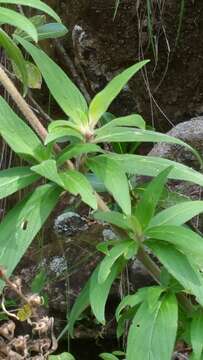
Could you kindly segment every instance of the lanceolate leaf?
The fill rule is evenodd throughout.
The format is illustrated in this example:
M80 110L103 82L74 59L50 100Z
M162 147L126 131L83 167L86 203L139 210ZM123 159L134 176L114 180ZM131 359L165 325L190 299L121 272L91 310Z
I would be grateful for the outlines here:
M113 282L122 269L122 263L118 260L112 267L111 272L106 280L106 281L101 284L99 283L98 278L99 266L93 274L91 278L90 285L90 302L92 310L97 320L103 324L105 324L105 307L108 296Z
M144 65L148 63L148 60L145 60L138 63L130 67L117 76L100 92L94 97L90 105L89 112L90 125L93 127L95 126L100 118L107 110L109 106L114 99L120 92L122 89L136 72L138 72Z
M104 221L111 224L121 228L122 229L127 230L131 230L131 226L129 221L129 217L121 213L115 211L111 211L107 212L98 211L93 214L94 218L99 220Z
M162 299L157 302L155 310L151 312L146 302L141 305L134 318L129 331L127 347L127 360L135 360L135 354L138 360L171 360L176 337L178 316L178 308L176 298L174 294L167 294Z
M21 120L9 106L5 100L0 96L0 134L12 149L14 152L19 154L23 156L28 156L37 160L38 161L42 161L48 157L47 153L47 149L43 146L36 134L32 131L30 127Z
M142 197L137 206L135 213L135 215L142 226L144 228L147 226L150 220L153 216L157 205L163 191L165 183L167 182L167 178L169 174L172 169L172 167L168 167L170 168L167 168L162 172L155 178L153 179L147 187Z
M16 27L24 31L25 31L36 43L38 39L37 31L34 25L33 25L31 21L30 21L24 16L15 11L6 8L0 7L0 21L1 25L6 24Z
M57 158L57 164L60 165L64 163L66 161L73 158L86 153L94 153L103 152L103 149L101 148L97 145L89 143L85 144L81 144L71 145L67 147L61 152L60 153Z
M37 29L38 35L38 39L41 40L53 38L58 38L63 36L67 34L68 32L68 30L63 24L59 23L49 23L39 26Z
M63 173L60 173L60 177L63 182L64 186L65 189L74 195L78 195L78 193L81 197L83 202L84 202L94 209L94 210L97 209L97 202L94 190L93 189L89 182L83 174L77 171L73 170L70 170Z
M193 352L192 355L191 360L202 360L203 352L203 331L202 333L203 327L203 315L202 311L197 311L193 316L193 317L191 325L190 334Z
M163 244L159 242L152 241L148 241L147 244L150 248L155 254L171 275L176 278L183 287L190 293L196 296L198 302L203 306L203 279L198 269L195 268L193 264L191 264L188 258L181 252L176 249L173 245L169 244Z
M129 154L123 155L119 155L115 154L111 155L109 153L108 157L117 161L118 164L123 168L126 173L140 175L152 176L156 176L162 171L169 166L173 166L173 168L169 174L168 178L182 180L195 183L203 187L203 176L200 172L196 171L189 167L173 161L166 159L157 157L134 155Z
M80 124L87 123L87 104L82 94L76 86L75 86L62 69L41 50L25 40L19 37L16 37L19 42L26 50L32 57L34 61L38 66L47 85L51 93L59 105L65 113L73 119L75 123Z
M150 222L149 227L155 226L166 225L181 225L185 223L197 215L203 212L203 201L202 201L196 200L198 201L185 201L179 204L170 207L160 212L153 217Z
M2 267L6 269L7 276L10 276L13 271L30 244L42 226L52 210L55 206L59 198L61 191L59 188L52 184L50 185L44 185L37 188L34 192L19 203L9 212L0 225L0 232L1 236L0 243L0 263ZM1 291L5 283L1 282L0 287Z
M45 13L47 13L50 17L54 18L57 22L61 22L60 18L59 17L55 12L53 9L43 2L39 0L0 0L0 4L10 4L23 5L35 8L44 12Z
M31 170L44 177L47 179L48 179L62 187L64 186L62 181L58 173L57 167L56 165L56 161L51 159L40 163L40 164L33 166L32 166Z
M96 142L98 143L103 142L110 142L108 143L117 142L163 142L181 145L189 149L196 156L200 163L201 164L202 164L202 160L198 152L189 145L185 143L177 138L164 134L161 133L148 130L130 128L122 127L114 127L116 128L111 128L110 132L108 128L105 130L107 131L103 130L101 135L96 136L95 141Z
M29 185L35 181L39 178L39 176L35 174L27 167L14 167L16 168L12 168L5 170L0 171L0 199L4 198Z
M201 236L189 229L184 227L172 225L164 225L160 226L155 226L147 230L145 234L152 239L156 239L165 241L175 245L178 249L188 256L191 256L191 260L201 268L202 267L203 251L203 239Z
M0 29L0 43L2 47L4 47L9 58L13 60L17 67L21 76L23 84L24 84L24 92L26 91L26 87L28 79L27 69L26 68L26 64L23 56L20 50L14 42L3 30L4 29Z
M138 289L136 293L132 295L128 295L124 297L117 308L116 313L116 319L118 322L121 315L122 310L123 310L127 307L134 307L145 301L146 301L148 290L147 286L146 288L142 288Z
M134 242L133 240L129 241L124 241L114 246L110 251L109 249L108 253L101 262L100 265L98 273L98 283L102 284L103 283L105 282L109 275L110 275L113 264L115 263L117 259L126 253L128 249Z
M95 173L97 177L101 179L108 190L113 196L116 201L126 215L131 215L131 203L127 178L121 166L119 166L117 162L107 157L102 155L94 158L89 159L87 162L87 166Z
M139 115L137 114L133 114L135 115L123 116L125 117L116 118L110 121L106 124L97 130L95 132L97 136L102 136L102 134L106 135L108 130L110 133L111 131L110 129L117 126L124 126L137 127L143 129L145 129L145 122L143 118Z
M77 139L83 140L83 136L76 130L66 127L62 128L57 128L48 134L45 141L45 145L50 144L48 143L60 141L60 139L68 137L67 138L67 139L72 138L79 138Z

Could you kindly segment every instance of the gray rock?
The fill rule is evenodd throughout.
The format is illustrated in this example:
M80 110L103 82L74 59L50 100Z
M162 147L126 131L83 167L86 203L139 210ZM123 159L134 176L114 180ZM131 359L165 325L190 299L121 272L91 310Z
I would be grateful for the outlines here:
M174 137L180 139L190 145L199 152L202 157L203 155L203 117L201 116L179 124L170 130L167 134ZM193 153L184 147L179 145L163 143L159 143L153 147L149 154L151 156L157 156L173 160L194 168L199 170L199 164L196 158Z
M61 235L70 236L76 234L76 233L84 231L88 229L88 226L86 220L78 214L74 212L68 211L58 216L55 220L54 225L54 229L56 233Z

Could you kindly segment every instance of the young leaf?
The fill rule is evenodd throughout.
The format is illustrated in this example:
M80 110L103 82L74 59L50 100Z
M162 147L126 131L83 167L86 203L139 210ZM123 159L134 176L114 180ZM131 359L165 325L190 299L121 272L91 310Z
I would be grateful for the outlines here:
M130 199L128 183L127 178L121 166L118 165L116 161L113 160L106 156L101 155L94 158L88 159L86 163L89 168L95 173L97 177L101 179L108 190L113 196L115 200L121 208L123 212L127 215L131 215L131 199Z
M106 112L109 106L114 99L120 92L124 86L125 86L135 73L139 71L143 66L149 62L149 60L145 60L138 63L132 66L125 70L120 74L115 77L114 79L109 82L105 88L94 97L90 104L89 111L89 115L90 123L91 127L94 127L103 114Z
M203 316L202 311L197 311L193 316L192 322L191 325L190 334L193 352L192 355L191 360L202 360L203 350L203 326Z
M149 224L149 227L165 225L182 225L197 215L203 212L203 201L195 200L197 201L185 201L176 205L170 207L156 214L151 220Z
M2 199L31 184L35 181L38 180L39 176L35 174L27 167L16 167L0 171L0 199Z
M153 239L162 240L170 243L174 245L182 252L187 256L191 256L191 259L197 266L202 267L203 259L203 239L201 236L189 229L184 227L172 225L162 225L160 226L155 226L146 230L145 234L149 237Z
M39 164L31 167L31 170L57 184L62 187L64 187L64 186L63 182L58 173L57 167L56 165L56 161L51 159L42 162Z
M89 143L86 144L82 144L70 145L67 147L62 151L60 153L57 158L57 163L58 165L62 165L64 162L68 160L86 153L102 153L103 151L104 150L97 145Z
M122 269L123 265L122 261L117 260L112 267L111 272L106 281L101 284L99 283L98 278L99 266L96 270L91 277L90 284L90 291L89 295L90 299L90 304L93 312L95 316L100 323L105 324L105 307L108 296L113 282L116 278Z
M104 129L102 133L95 137L94 141L97 143L104 142L110 142L108 143L117 142L163 142L181 145L189 149L196 157L199 161L202 166L202 161L201 157L198 152L189 145L182 141L177 138L164 134L161 133L148 130L130 128L122 127L115 127L110 130L109 132L109 128Z
M79 131L66 127L63 128L59 127L61 128L56 128L56 129L49 133L48 134L45 141L45 145L49 144L49 143L58 141L62 138L66 138L64 137L71 138L76 138L80 140L83 140L83 137Z
M9 58L12 59L16 66L18 70L21 77L22 81L24 85L24 93L26 92L26 88L28 80L28 75L26 67L26 63L21 51L20 50L12 39L8 36L6 32L3 31L3 29L0 29L0 43L2 47L6 50L6 54L7 53Z
M116 310L116 318L117 322L118 322L121 316L121 311L127 307L134 307L145 301L146 301L148 291L148 287L144 287L146 288L142 288L138 289L136 293L132 295L128 295L123 298Z
M168 178L187 181L195 183L203 187L203 176L200 172L196 171L189 167L173 161L166 159L157 157L145 156L127 154L121 155L117 154L109 155L107 156L111 159L116 160L119 165L123 168L126 173L139 175L152 176L156 176L162 171L169 166L173 166L173 168L169 174Z
M186 256L172 245L170 244L163 244L159 242L152 241L148 241L147 245L159 259L160 261L165 267L172 276L178 280L188 292L196 296L198 302L203 306L203 281L202 277L200 273L189 260Z
M178 314L178 308L176 298L174 294L168 294L159 301L157 302L155 310L151 312L146 302L141 305L134 318L129 331L127 347L127 360L135 360L135 355L140 360L152 359L155 360L171 360L176 337Z
M37 31L35 27L29 19L15 11L6 8L0 7L0 21L1 25L6 24L16 27L24 31L36 42L37 42L38 38Z
M108 131L110 132L113 127L120 126L124 126L124 127L128 126L133 127L137 127L143 129L145 129L145 122L143 118L139 115L138 114L135 114L131 115L118 118L116 118L110 121L106 124L100 128L95 130L95 134L98 136L102 136L102 134L106 135Z
M112 267L115 262L116 262L118 258L125 254L132 243L134 244L134 241L130 240L132 241L123 241L120 243L114 246L108 253L101 262L99 267L98 276L98 282L99 284L103 284L107 279L111 272Z
M70 170L63 173L60 173L60 177L63 182L64 186L65 189L74 195L80 195L82 199L82 201L89 205L89 206L95 210L96 208L97 210L97 200L94 191L92 187L86 178L83 174L77 171L73 170Z
M19 42L26 50L32 57L34 61L38 66L47 85L51 93L56 101L65 113L73 119L76 124L82 125L87 124L87 112L88 108L85 99L79 89L75 86L62 69L41 50L25 40L19 37L16 37Z
M30 127L21 120L9 106L5 100L0 96L0 133L4 139L6 141L13 151L23 156L26 155L37 160L38 161L42 161L48 157L47 149L43 146L36 134L32 131Z
M172 169L172 167L168 167L170 168L167 168L157 176L157 177L153 179L147 187L140 201L139 202L135 211L135 215L142 226L144 230L147 226L154 214L159 200L161 196L169 174Z
M103 221L119 227L124 230L131 230L131 226L129 222L129 217L121 213L115 211L111 211L107 212L98 211L93 214L93 215L95 219Z
M0 244L0 263L2 267L6 269L7 276L9 277L24 254L33 239L41 228L45 221L56 204L59 198L61 190L53 184L49 184L38 187L34 192L19 203L10 211L8 213L1 223L0 226L1 239ZM2 290L5 284L1 280L0 286L0 290ZM23 227L25 223L27 227Z
M11 4L22 5L32 7L39 10L43 11L43 12L48 14L50 17L54 18L57 22L61 22L60 18L59 17L55 12L53 9L43 2L39 0L0 0L0 4Z

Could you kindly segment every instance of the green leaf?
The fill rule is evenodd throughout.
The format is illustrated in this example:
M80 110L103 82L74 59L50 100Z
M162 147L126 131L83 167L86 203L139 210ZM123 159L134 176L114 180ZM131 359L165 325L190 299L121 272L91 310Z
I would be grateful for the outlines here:
M39 40L49 39L51 38L53 39L61 37L67 34L68 32L68 30L63 24L59 23L48 23L37 27L38 37Z
M161 196L169 174L173 167L169 167L160 173L157 177L153 179L147 187L140 201L139 202L135 211L135 215L142 226L144 230L147 226L154 214L159 200Z
M26 92L26 88L28 80L28 76L26 67L26 63L21 51L20 50L14 42L7 34L7 33L2 30L4 29L0 29L0 43L4 48L9 58L12 59L16 66L18 70L21 77L22 81L24 85L24 93Z
M203 264L203 239L201 236L189 229L184 227L172 225L163 225L159 226L155 226L146 230L145 235L153 239L162 240L174 245L182 252L187 256L191 256L191 261L201 268Z
M63 331L63 335L67 330L73 338L73 336L75 323L84 310L89 306L90 302L89 298L90 282L90 278L86 283L84 287L77 298L71 310L68 323L64 330ZM94 272L93 272L92 277L94 273ZM93 270L95 271L97 269Z
M96 208L97 210L97 201L94 190L89 182L83 174L77 171L73 170L70 170L63 173L60 173L60 177L63 182L64 186L64 188L72 194L75 195L80 195L83 202L87 204L92 208L95 210Z
M6 269L6 273L8 277L10 276L24 254L31 242L39 231L57 202L60 196L61 190L53 184L39 186L34 192L19 203L10 211L8 213L1 223L0 228L1 237L0 244L0 263L2 267ZM0 287L1 291L5 283L1 282Z
M117 260L117 259L123 255L127 252L129 247L133 244L134 244L134 241L130 240L132 241L123 241L120 243L114 246L113 247L112 249L108 251L108 253L101 262L99 267L98 276L98 282L99 284L103 284L107 279L111 272L112 267Z
M203 348L203 316L202 311L197 311L193 316L193 317L190 330L190 334L193 352L192 355L192 360L202 360Z
M102 134L106 135L109 130L110 132L112 128L119 126L124 126L137 127L143 129L145 129L145 122L143 118L139 115L138 114L134 114L132 115L126 116L118 118L116 118L110 121L106 124L100 128L95 130L95 134L98 136L102 136Z
M108 353L102 353L98 355L100 356L99 357L104 360L119 360L118 357L115 356L115 355Z
M117 162L113 160L106 156L101 155L87 160L87 165L96 176L102 180L105 186L112 195L122 210L126 215L131 215L131 202L127 178L121 166L119 166Z
M97 201L95 196L94 191L90 184L86 178L83 174L79 172L74 170L70 170L62 173L61 171L59 174L56 164L56 160L48 160L30 168L38 174L48 179L62 187L66 190L75 195L79 194L84 202L94 209L98 208L97 207Z
M89 115L90 123L91 127L94 127L97 123L100 118L107 110L109 106L114 99L120 92L122 89L136 72L138 72L143 66L149 62L149 60L145 60L138 63L132 66L125 70L108 83L106 87L94 97L90 104L89 111Z
M105 307L108 296L113 282L116 278L120 272L123 266L122 265L121 261L117 260L112 267L111 272L106 281L101 284L99 283L98 278L99 268L98 266L92 275L90 281L90 290L89 294L90 300L90 304L93 312L96 318L100 323L105 324Z
M13 4L27 6L32 7L36 9L40 10L47 14L51 17L55 19L57 22L61 22L60 18L59 17L53 9L43 2L39 0L0 0L0 4Z
M38 161L42 161L48 157L48 152L46 148L42 144L36 134L32 131L30 127L21 120L9 106L5 100L0 96L0 133L1 135L11 148L15 152L23 156L25 155L35 159Z
M75 357L69 353L65 352L66 353L63 353L59 355L50 355L48 359L51 360L75 360Z
M0 7L0 21L1 25L8 24L12 26L16 27L24 31L36 42L37 42L38 38L37 31L35 27L30 20L29 20L24 16L15 11L6 8Z
M40 294L44 288L47 282L47 276L45 270L40 270L42 271L38 272L32 281L31 285L31 289L32 293L36 293Z
M79 138L77 139L83 140L83 137L79 131L66 127L62 128L60 127L58 128L57 128L48 134L45 141L45 145L46 145L52 142L56 142L60 140L62 138L66 138L67 136L67 141L72 137Z
M191 293L196 296L198 302L203 306L203 281L202 277L200 273L189 260L186 256L172 245L170 244L163 244L159 242L152 241L148 241L147 245L159 259L160 261L165 267L171 275L179 281L179 283L183 285L187 292Z
M156 214L151 220L149 224L149 227L155 226L168 225L177 225L175 226L181 225L185 223L197 215L203 212L203 201L195 200L197 201L185 201L178 204L170 207Z
M99 153L103 152L103 149L102 149L97 145L89 143L85 144L82 144L70 145L67 147L61 152L60 153L57 158L57 164L60 165L61 165L66 161L73 158L74 157L80 156L80 155L88 153Z
M44 177L47 179L48 179L62 187L64 187L63 181L58 173L57 167L56 165L56 161L51 159L42 162L39 164L31 167L31 170Z
M147 297L148 289L149 288L146 287L138 289L136 293L132 295L128 295L123 298L116 310L116 318L117 322L118 322L121 316L121 312L127 307L131 307L132 308L136 306L145 301Z
M129 222L129 217L116 211L110 211L106 212L102 211L96 211L93 215L95 219L99 220L104 221L113 225L117 226L122 229L125 230L131 230L131 226Z
M35 174L31 171L29 167L16 167L12 168L0 171L0 199L2 199L31 184L35 181L38 180L39 176Z
M87 124L87 114L88 108L85 99L82 94L79 90L72 82L61 68L42 51L30 43L20 37L16 37L19 42L26 50L32 57L35 62L39 68L46 83L52 95L63 111L74 120L75 123L80 125Z
M161 171L170 166L174 166L170 173L168 177L172 179L182 180L198 184L198 185L203 186L203 176L200 172L196 171L189 167L173 161L166 159L157 157L145 156L126 154L122 155L116 154L110 155L109 153L108 157L114 160L116 160L119 165L123 168L126 173L139 175L152 176L157 176Z
M98 136L95 137L94 141L98 143L103 142L110 142L108 143L117 142L164 142L173 144L177 144L185 147L189 149L196 157L199 161L202 166L202 160L198 152L189 145L175 137L170 136L166 134L161 133L148 130L130 128L122 127L117 127L111 128L111 132L107 126L107 129L103 130L102 134Z
M173 294L169 294L164 296L162 300L158 301L155 310L151 312L146 302L141 305L134 318L129 331L127 347L127 360L135 360L135 353L138 360L171 360L176 337L178 316L178 308L176 299Z
M40 72L36 65L26 60L25 65L27 76L27 86L30 88L37 89L41 89L42 81L41 73ZM23 78L16 65L13 61L12 63L13 69L17 78L23 82Z

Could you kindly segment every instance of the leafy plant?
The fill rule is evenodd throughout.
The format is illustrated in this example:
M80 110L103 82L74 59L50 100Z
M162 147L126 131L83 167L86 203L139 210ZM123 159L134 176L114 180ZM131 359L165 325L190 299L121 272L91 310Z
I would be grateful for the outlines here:
M104 254L102 261L98 264L74 305L69 318L69 322L63 333L67 331L73 336L75 322L88 305L99 322L105 325L105 306L112 284L120 275L129 260L136 256L144 265L156 281L157 285L140 289L135 293L123 298L118 307L115 316L118 324L117 335L122 336L126 321L130 322L127 345L126 360L134 360L135 356L141 360L150 359L170 360L178 337L179 319L180 310L190 318L190 343L193 347L193 359L202 360L202 344L198 329L202 327L202 322L195 314L201 312L203 304L203 291L202 264L203 254L202 237L183 224L203 211L203 201L184 201L163 210L157 207L168 178L183 180L203 186L203 175L199 172L178 163L164 159L128 154L116 154L103 148L103 143L126 142L164 142L177 144L191 150L202 166L202 159L193 148L176 138L146 129L143 119L137 114L115 119L104 125L98 126L101 118L108 109L111 103L125 85L148 61L143 61L130 67L117 76L100 92L94 97L88 106L82 94L59 66L55 63L41 50L21 36L15 34L15 39L31 56L38 67L52 95L65 114L65 120L57 120L50 125L47 132L2 70L0 76L5 87L38 135L16 115L3 98L0 98L0 134L13 150L28 163L28 167L14 168L0 172L0 191L2 198L15 192L40 179L46 179L47 184L38 186L8 213L0 225L1 238L0 245L0 264L6 268L8 276L12 273L21 258L59 199L62 192L66 191L80 196L83 202L93 209L95 218L107 222L112 225L117 237L115 241L97 245L99 250ZM137 203L134 203L129 184L129 174L154 176ZM112 198L117 207L117 211L111 211L94 188L91 175L98 178ZM104 359L117 359L120 353L104 353L99 356ZM73 359L70 354L55 355L55 358ZM62 151L59 145L61 141L67 144ZM157 258L157 263L152 259L150 254Z

